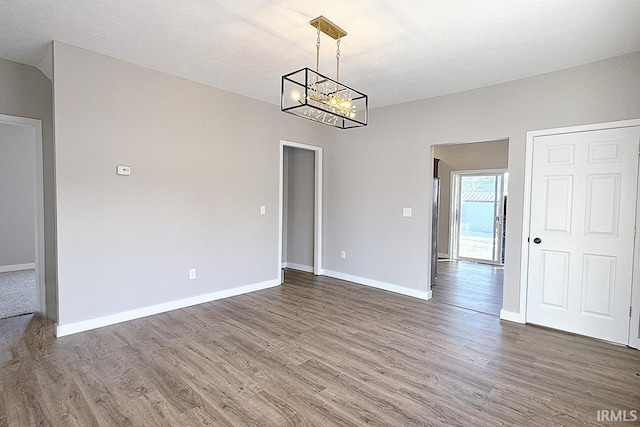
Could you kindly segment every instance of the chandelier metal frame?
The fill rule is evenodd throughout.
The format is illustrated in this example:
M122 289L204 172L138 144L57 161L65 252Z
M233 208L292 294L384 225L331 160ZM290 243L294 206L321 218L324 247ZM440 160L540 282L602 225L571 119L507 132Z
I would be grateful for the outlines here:
M316 71L312 70L306 67L283 76L281 87L281 111L324 124L343 129L366 126L368 119L368 96L365 94L339 82L340 62L340 39L348 33L321 15L309 23L317 29L316 56ZM321 32L336 40L337 47L336 54L336 80L319 73L320 43L320 36Z

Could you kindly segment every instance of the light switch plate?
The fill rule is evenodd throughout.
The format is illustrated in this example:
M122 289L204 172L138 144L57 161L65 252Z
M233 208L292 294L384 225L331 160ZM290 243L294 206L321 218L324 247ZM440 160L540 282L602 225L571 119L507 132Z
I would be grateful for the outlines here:
M131 168L130 166L122 165L118 165L117 168L117 175L130 176L131 174Z
M260 207L260 215L265 215L266 213L266 206L262 205Z
M411 217L412 215L412 208L403 208L403 217Z

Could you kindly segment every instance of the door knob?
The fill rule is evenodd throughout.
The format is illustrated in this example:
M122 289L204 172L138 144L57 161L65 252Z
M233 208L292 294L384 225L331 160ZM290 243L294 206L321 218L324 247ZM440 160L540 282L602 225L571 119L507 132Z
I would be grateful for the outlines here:
M535 237L537 238L534 238L533 242L536 244L540 244L542 241L539 237Z

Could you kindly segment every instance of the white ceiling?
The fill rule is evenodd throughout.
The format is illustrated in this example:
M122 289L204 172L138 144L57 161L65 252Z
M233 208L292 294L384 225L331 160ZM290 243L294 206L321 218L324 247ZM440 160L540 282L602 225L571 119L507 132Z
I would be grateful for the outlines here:
M372 107L379 107L461 91L545 73L640 50L640 0L350 0L54 0L0 0L0 57L38 67L47 54L49 41L57 40L129 62L279 105L280 76L306 66L315 68L315 29L308 24L311 19L323 14L349 33L341 42L341 82L367 93ZM335 76L335 40L322 36L320 73Z

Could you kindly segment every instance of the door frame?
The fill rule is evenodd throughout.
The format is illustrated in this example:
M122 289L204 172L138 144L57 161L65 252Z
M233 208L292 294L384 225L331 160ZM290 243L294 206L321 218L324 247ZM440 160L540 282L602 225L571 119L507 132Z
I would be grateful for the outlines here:
M482 263L492 265L503 265L499 260L496 262L487 260L463 257L464 258L458 258L459 243L457 234L457 228L460 218L459 212L455 211L460 209L457 177L463 175L502 175L501 192L502 199L499 201L498 214L504 222L504 174L508 172L508 168L503 169L458 170L451 171L450 186L450 227L449 231L450 251L449 259L458 259L458 260ZM499 242L500 250L502 249L502 236L504 231L500 230Z
M529 236L531 216L532 177L533 173L533 146L535 137L618 128L640 126L640 119L627 120L566 127L531 131L526 132L525 151L524 196L522 224L520 284L520 300L518 317L514 316L513 320L522 323L526 323L527 317L526 313L529 263ZM632 291L631 300L632 313L630 319L630 325L629 346L640 350L640 258L639 235L634 242ZM640 222L640 215L636 206L636 227ZM640 173L638 179L637 188L640 188Z
M278 234L278 253L277 276L282 284L283 280L282 269L282 256L283 240L282 236L283 228L283 197L284 191L283 187L284 171L284 148L287 147L303 149L314 152L314 199L315 203L314 210L314 258L313 273L316 275L322 275L322 267L321 263L322 257L322 177L323 151L322 147L289 141L281 140L279 147L279 196L278 219L279 223Z
M32 128L33 132L35 147L35 169L33 179L35 184L34 195L35 257L35 267L38 309L38 312L46 316L46 295L45 272L45 255L44 232L44 195L43 172L42 120L8 115L0 114L0 123L5 124Z

